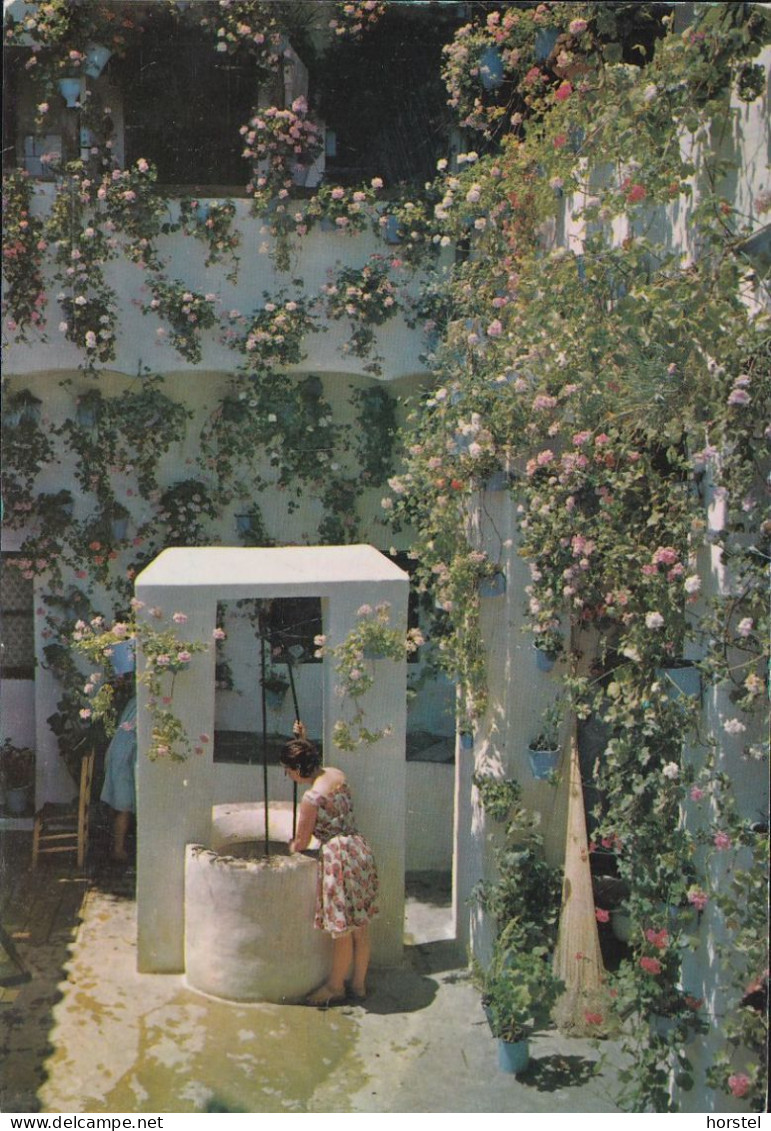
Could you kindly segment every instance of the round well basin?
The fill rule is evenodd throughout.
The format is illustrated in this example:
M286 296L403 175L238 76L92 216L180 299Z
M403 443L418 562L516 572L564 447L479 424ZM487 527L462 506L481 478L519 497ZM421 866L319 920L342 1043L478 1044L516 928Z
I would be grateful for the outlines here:
M282 1002L301 999L325 979L331 963L331 939L313 927L318 865L315 856L285 853L292 834L292 803L276 802L269 805L269 836L274 848L270 858L252 859L254 843L264 838L264 810L260 803L237 803L213 807L212 847L187 845L185 869L185 967L188 984L199 990L228 1000Z

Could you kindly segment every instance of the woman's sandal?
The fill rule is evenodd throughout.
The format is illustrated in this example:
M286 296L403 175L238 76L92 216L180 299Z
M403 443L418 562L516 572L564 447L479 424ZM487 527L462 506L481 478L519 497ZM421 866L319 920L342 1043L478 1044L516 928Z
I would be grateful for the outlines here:
M337 994L328 992L324 985L308 995L304 1000L304 1005L325 1009L337 1005L346 1003L346 994Z
M348 1000L355 1004L360 1004L364 1003L367 997L366 992L360 993L356 992L350 985L347 989L347 996Z

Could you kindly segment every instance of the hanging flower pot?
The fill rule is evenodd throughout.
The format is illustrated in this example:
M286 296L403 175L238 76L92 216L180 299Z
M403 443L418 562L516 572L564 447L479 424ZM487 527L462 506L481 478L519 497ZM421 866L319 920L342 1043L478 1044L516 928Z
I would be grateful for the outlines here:
M78 398L76 409L76 419L78 424L85 429L92 429L97 425L99 417L102 400L101 395L97 392L89 392Z
M656 674L668 696L673 699L677 699L681 696L700 699L701 693L701 677L699 669L690 661L684 661L671 667L657 669Z
M548 780L551 774L555 772L559 763L560 751L558 747L549 749L537 748L530 746L527 751L533 776L536 780Z
M498 47L494 45L489 45L482 54L479 64L479 75L483 88L487 91L494 91L502 85L504 78L503 58Z
M459 741L461 749L465 750L469 750L473 749L474 741L473 733L468 730L463 730L459 732Z
M545 672L549 672L554 668L557 657L556 653L540 648L535 644L532 645L535 652L536 660L536 664L539 671Z
M268 708L277 712L282 709L289 686L288 682L276 676L272 676L265 679L262 683L264 689L266 704Z
M6 793L5 806L9 814L13 816L22 816L27 812L30 805L31 790L31 786L22 786L7 789Z
M670 1015L655 1013L651 1013L648 1018L650 1035L664 1040L668 1040L676 1029L677 1023L677 1018Z
M399 227L399 221L397 216L393 215L388 215L381 220L381 230L383 234L385 242L390 245L397 245L402 242L402 238Z
M633 929L632 920L628 912L623 908L618 908L611 911L611 925L613 934L616 939L624 943L629 943L632 937Z
M132 638L126 640L122 640L112 646L110 659L112 664L113 669L116 675L125 675L134 671L135 665L135 642Z
M511 483L511 479L508 473L502 469L498 469L489 476L485 481L483 485L485 490L493 492L501 492L506 490Z
M117 542L124 541L128 533L129 515L117 514L111 520L111 530L113 539Z
M503 596L506 591L506 579L505 574L501 571L497 571L490 577L482 579L479 586L479 596L485 598L493 598Z
M112 51L104 45L93 43L87 46L86 51L86 60L84 68L85 74L92 78L98 78L101 74L112 55Z
M15 427L25 423L37 424L40 418L42 402L27 390L23 390L17 394L9 397L3 411L4 418L9 426Z
M253 519L253 515L246 513L248 514L238 514L235 516L236 524L237 534L244 535L252 533Z
M80 104L81 88L81 81L80 77L66 77L59 80L59 90L63 98L68 109L74 109L78 108Z

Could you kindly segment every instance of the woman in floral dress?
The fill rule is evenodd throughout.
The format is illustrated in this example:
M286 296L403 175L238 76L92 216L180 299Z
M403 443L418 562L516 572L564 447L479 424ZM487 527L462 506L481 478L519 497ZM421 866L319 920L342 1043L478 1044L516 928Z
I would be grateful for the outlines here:
M287 775L295 783L312 786L304 795L299 808L296 835L290 846L291 852L303 852L314 835L320 843L318 893L314 927L328 932L333 940L332 969L324 984L306 998L306 1004L326 1006L345 1001L347 991L353 999L361 1001L366 995L366 979L370 956L369 922L378 912L378 878L374 858L368 842L356 831L351 794L344 774L338 769L322 766L318 750L307 738L303 724L298 722L294 729L297 737L285 746L280 759ZM349 973L351 978L348 992L346 986Z

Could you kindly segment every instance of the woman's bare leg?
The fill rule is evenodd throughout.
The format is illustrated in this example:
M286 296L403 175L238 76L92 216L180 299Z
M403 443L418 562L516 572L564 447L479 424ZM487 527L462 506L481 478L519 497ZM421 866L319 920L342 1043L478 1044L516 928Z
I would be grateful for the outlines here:
M118 811L114 813L113 826L113 837L112 858L117 861L123 862L127 862L129 858L126 846L126 841L132 818L132 813L129 811Z
M334 937L332 959L332 968L326 982L306 998L307 1004L325 1004L330 998L342 998L345 994L345 983L350 969L354 951L354 938L355 932Z
M371 945L368 922L353 931L353 973L351 985L351 990L356 997L364 997L366 993L366 981L371 952Z

